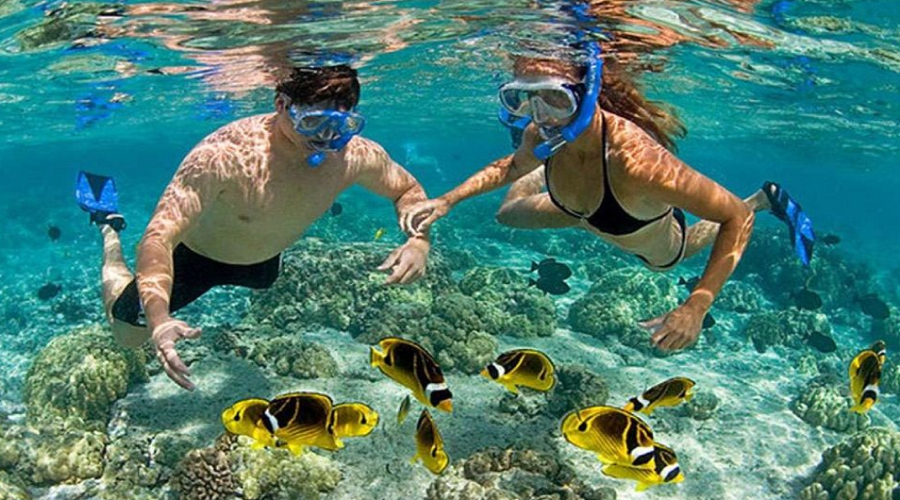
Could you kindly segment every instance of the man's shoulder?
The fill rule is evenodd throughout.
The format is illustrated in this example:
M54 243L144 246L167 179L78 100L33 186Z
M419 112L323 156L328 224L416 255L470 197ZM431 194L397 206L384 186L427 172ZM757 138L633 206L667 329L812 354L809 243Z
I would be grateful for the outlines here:
M206 136L202 142L207 143L211 142L221 144L225 143L238 144L245 144L248 142L255 142L267 139L271 124L271 119L275 113L269 113L265 114L255 115L236 120L224 125Z
M372 161L384 159L387 155L385 148L379 143L374 140L358 135L349 142L347 148L348 156L358 161Z

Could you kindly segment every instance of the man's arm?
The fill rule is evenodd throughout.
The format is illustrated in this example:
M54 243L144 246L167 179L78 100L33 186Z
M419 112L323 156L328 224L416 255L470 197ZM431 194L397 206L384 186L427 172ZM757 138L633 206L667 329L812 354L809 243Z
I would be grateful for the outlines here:
M495 161L476 173L457 187L438 198L421 202L409 208L401 223L406 231L413 233L425 232L438 219L446 215L452 207L461 201L471 197L486 193L509 184L538 168L542 163L532 152L537 143L538 137L535 128L531 125L525 132L522 143L515 153Z
M187 156L162 195L140 242L138 249L136 273L138 288L150 330L170 319L169 305L173 276L173 267L172 252L183 237L196 223L202 211L212 186L207 185L212 177L203 174L204 169L213 168L213 152L206 150L194 150Z
M204 208L211 200L217 190L215 184L218 175L208 175L213 171L222 173L214 152L207 147L198 146L185 159L161 197L139 245L136 274L138 289L152 339L156 347L158 357L168 376L183 388L190 390L195 386L189 381L190 371L177 354L174 343L183 338L195 338L200 335L200 330L189 326L183 322L172 319L170 315L170 297L174 274L172 253L174 248L197 223Z
M369 190L392 201L398 217L398 222L409 237L406 243L393 251L378 270L394 269L385 282L389 284L398 283L402 284L411 283L424 275L426 258L430 248L429 236L427 231L415 234L408 230L404 223L403 218L409 207L427 199L425 191L412 174L391 159L382 147L371 141L367 140L357 146L360 155L351 160L354 171L354 181Z

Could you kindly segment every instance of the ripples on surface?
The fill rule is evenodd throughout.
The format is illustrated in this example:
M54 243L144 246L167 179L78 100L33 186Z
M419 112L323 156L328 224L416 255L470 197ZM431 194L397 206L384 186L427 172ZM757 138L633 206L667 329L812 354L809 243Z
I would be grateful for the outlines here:
M691 127L707 135L770 131L784 138L812 137L823 130L846 132L844 138L864 151L873 133L883 137L879 150L897 150L898 24L898 7L885 1L831 2L785 0L757 3L741 0L711 2L630 0L596 2L589 10L597 21L580 26L564 2L484 1L307 2L282 0L169 3L25 2L6 0L0 5L0 123L8 144L33 141L41 134L97 133L114 114L118 125L149 124L190 115L203 119L222 120L269 108L272 86L291 65L351 58L363 70L365 107L385 106L402 119L429 121L440 114L464 125L470 120L484 120L484 107L495 108L493 90L507 73L509 52L564 55L577 27L594 29L607 54L646 76L651 94L705 110L692 118Z

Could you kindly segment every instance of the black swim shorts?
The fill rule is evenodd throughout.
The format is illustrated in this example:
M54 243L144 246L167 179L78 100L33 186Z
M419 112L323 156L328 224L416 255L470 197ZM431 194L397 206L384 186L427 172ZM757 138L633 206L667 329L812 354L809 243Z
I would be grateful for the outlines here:
M213 287L223 285L231 285L259 289L269 288L279 275L281 264L281 254L260 263L248 265L236 265L219 262L196 253L183 244L179 244L173 252L174 276L170 300L170 312L174 312L191 303ZM145 323L136 280L132 280L118 297L112 308L112 314L115 319L142 327Z

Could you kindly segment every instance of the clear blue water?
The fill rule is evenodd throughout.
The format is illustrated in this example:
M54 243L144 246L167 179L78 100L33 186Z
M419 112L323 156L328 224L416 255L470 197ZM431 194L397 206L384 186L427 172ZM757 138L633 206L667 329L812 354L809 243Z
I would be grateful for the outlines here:
M87 14L63 14L65 28L54 27L54 10L90 4L5 0L0 2L0 182L0 280L6 316L27 315L28 328L7 320L3 337L12 377L0 387L0 396L15 406L21 402L20 386L24 371L39 348L70 325L32 297L36 288L48 280L98 297L99 242L71 198L75 174L82 169L115 176L132 229L123 234L129 259L160 193L186 153L205 135L235 119L272 110L273 91L264 76L273 68L260 55L303 63L302 51L352 53L362 79L361 110L369 120L365 135L383 144L392 157L409 169L433 197L445 192L484 165L510 152L508 133L496 120L496 88L510 73L508 53L524 50L523 43L545 48L560 44L574 24L554 2L500 1L286 2L198 3L217 15L186 12L173 2L167 12L142 12L163 3L108 3L129 15L114 19ZM896 170L900 139L900 4L887 0L850 1L764 1L742 10L724 1L633 1L625 2L630 20L605 29L649 32L664 27L683 34L683 42L641 56L661 69L638 77L647 95L674 106L688 128L688 136L678 142L678 157L741 196L751 194L767 179L780 181L799 199L821 232L841 235L841 252L876 269L886 301L898 302L900 220L895 211L900 178ZM342 197L355 203L379 203L378 221L386 227L395 224L389 207L356 188ZM62 228L62 239L54 244L45 235L48 223ZM95 43L98 27L110 35L97 46L73 50L73 45ZM760 226L780 227L770 217L760 217ZM493 224L493 213L485 212L485 224Z

